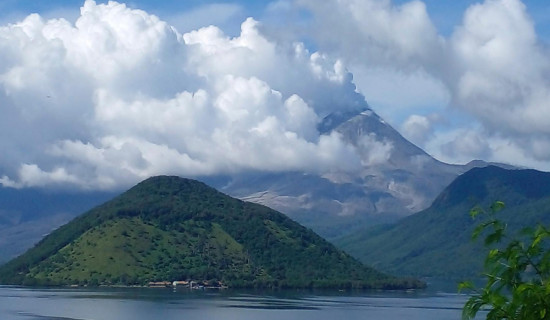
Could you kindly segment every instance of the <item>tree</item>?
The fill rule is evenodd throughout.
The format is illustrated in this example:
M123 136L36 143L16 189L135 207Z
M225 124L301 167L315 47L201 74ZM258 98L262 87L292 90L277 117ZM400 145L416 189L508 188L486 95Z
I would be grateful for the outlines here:
M480 215L486 216L486 220L476 227L473 233L473 239L478 238L481 234L485 234L485 244L489 249L485 262L485 277L486 283L484 287L477 289L472 282L464 282L459 285L459 290L470 290L473 294L466 303L463 309L462 319L473 319L480 310L487 310L487 320L504 319L515 320L550 319L550 229L538 224L535 228L527 228L522 230L513 237L508 236L509 231L505 223L496 218L496 214L504 208L504 202L497 201L490 206L490 210L485 210L480 207L474 207L469 214L474 218Z

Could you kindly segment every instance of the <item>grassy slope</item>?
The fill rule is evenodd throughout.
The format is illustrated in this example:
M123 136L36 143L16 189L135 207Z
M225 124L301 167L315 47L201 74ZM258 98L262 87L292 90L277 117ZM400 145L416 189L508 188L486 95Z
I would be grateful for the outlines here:
M250 269L242 247L216 224L207 229L189 222L181 224L182 230L192 230L192 233L162 230L144 222L142 219L134 217L118 219L106 222L87 231L75 241L66 246L30 270L30 276L39 280L63 283L95 284L102 283L125 283L136 284L151 280L166 280L167 274L170 279L179 277L202 278L208 272L213 279L216 273L224 272L231 278L231 270L243 270Z
M394 225L381 226L359 232L339 240L336 244L362 261L367 261L374 267L391 273L416 276L436 276L453 277L475 276L480 273L485 253L482 243L471 241L471 234L478 221L472 220L468 213L471 208L479 204L486 207L496 200L505 201L507 208L498 215L508 223L510 229L516 231L525 226L533 226L537 223L550 224L550 175L532 170L509 171L493 167L483 169L475 169L463 175L449 186L438 198L430 208L407 218Z
M409 287L420 283L399 280L366 267L315 234L279 213L266 207L230 198L199 182L173 177L155 177L145 181L113 200L79 217L46 237L35 248L0 268L0 283L101 284L141 284L152 280L201 279L218 279L234 286L282 286L299 287L320 286L343 287L347 286L368 287Z

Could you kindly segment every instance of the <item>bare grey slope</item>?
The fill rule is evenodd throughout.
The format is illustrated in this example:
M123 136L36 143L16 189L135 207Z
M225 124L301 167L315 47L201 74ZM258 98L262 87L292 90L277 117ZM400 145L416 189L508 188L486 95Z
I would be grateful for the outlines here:
M465 165L452 165L440 162L407 140L373 111L368 109L336 113L327 116L319 126L319 132L326 133L337 131L349 143L356 147L361 157L362 165L360 172L336 172L324 175L305 174L301 172L292 172L273 174L252 174L236 177L223 186L219 186L223 191L246 200L266 205L284 213L329 239L341 236L363 226L392 221L427 208L439 193L459 175L475 166L485 166L486 162L478 161ZM384 150L386 157L379 158Z

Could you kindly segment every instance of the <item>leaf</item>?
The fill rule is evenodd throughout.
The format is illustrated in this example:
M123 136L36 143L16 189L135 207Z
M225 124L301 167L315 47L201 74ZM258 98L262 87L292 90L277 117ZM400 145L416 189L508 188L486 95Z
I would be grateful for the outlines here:
M461 292L461 291L466 289L467 290L471 290L475 289L475 288L474 284L470 281L462 281L464 282L460 282L458 286L458 291Z
M480 297L474 296L467 301L463 309L462 315L462 319L465 320L474 319L477 313L485 303L478 298Z
M485 211L479 206L475 206L477 207L472 208L469 213L471 217L475 219L479 214L485 213Z
M543 239L543 235L536 235L531 245L532 249L533 248L539 244L542 240Z
M481 225L478 225L474 230L472 233L472 239L477 239L482 231L485 229L485 226Z
M504 202L500 201L495 201L490 207L492 213L496 213L502 210L505 206Z
M473 290L473 294L463 308L463 319L474 319L481 307L487 308L486 319L493 320L510 319L550 319L550 268L550 245L548 241L550 234L549 229L539 225L535 228L526 228L514 237L510 237L507 233L507 224L495 218L494 214L504 208L504 202L497 201L491 205L488 220L476 226L473 233L474 238L480 235L483 231L487 231L485 242L486 246L491 244L500 243L496 248L488 248L484 272L486 280L485 286L479 289L471 288L471 283L463 283L459 288ZM469 212L474 217L481 213L487 213L477 206Z
M489 226L493 225L498 222L495 220L490 220L479 225L475 228L472 234L472 238L475 239L479 236L481 232L487 228Z
M519 285L516 289L516 294L521 294L525 291L529 289L530 287L529 285L524 283L524 284Z
M496 249L492 249L492 251L491 249L488 255L488 259L492 259L493 258L499 254L500 250Z
M540 225L539 225L534 233L534 236L533 241L531 245L531 247L533 247L537 246L540 242L546 238L548 238L550 235L544 226Z
M497 229L496 231L491 234L487 236L485 240L485 244L488 245L495 243L500 242L504 234L504 230L502 229Z

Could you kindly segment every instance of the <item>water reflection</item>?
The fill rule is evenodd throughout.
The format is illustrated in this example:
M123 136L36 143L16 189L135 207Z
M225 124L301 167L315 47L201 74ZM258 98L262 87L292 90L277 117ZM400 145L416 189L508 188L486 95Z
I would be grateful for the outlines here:
M82 289L35 289L15 287L0 287L0 319L27 320L47 319L80 320L121 320L160 319L164 320L181 319L237 319L241 320L254 319L268 320L273 319L294 319L298 320L311 319L319 320L344 318L348 320L361 319L382 319L386 320L401 319L460 319L461 309L467 297L458 294L427 291L405 292L379 292L287 291L197 291L162 289L128 288Z

